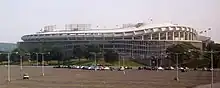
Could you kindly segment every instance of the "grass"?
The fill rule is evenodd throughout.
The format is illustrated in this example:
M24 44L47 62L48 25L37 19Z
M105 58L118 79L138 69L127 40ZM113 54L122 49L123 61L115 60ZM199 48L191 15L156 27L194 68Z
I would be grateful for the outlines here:
M79 65L95 65L95 61L93 60L88 60L86 61L74 61L70 64ZM143 66L143 65L138 63L131 60L124 60L124 66ZM103 60L97 60L97 64L107 65L118 66L119 64L119 62L117 61L109 63L108 63ZM120 63L121 67L123 65L123 61L121 59Z
M70 62L66 61L64 61L64 64L67 65L85 65L83 66L95 65L95 61L93 60L81 59L80 61L77 59L73 59L75 60L70 60ZM143 64L140 64L131 60L124 60L125 61L121 60L120 59L120 63L121 67L123 64L124 62L124 67L125 66L143 66ZM97 64L107 65L118 66L119 66L118 63L119 65L118 61L113 62L109 63L105 62L104 59L99 59L97 60ZM52 61L45 62L46 64L51 65L58 65L58 61L54 60L50 60ZM35 61L30 61L32 62L24 61L23 60L23 65L32 65L38 63ZM1 62L0 65L7 65L7 61L3 61L5 62ZM20 63L18 62L16 62L11 64L15 65L20 65ZM42 62L38 62L39 64ZM62 61L61 62L62 64Z

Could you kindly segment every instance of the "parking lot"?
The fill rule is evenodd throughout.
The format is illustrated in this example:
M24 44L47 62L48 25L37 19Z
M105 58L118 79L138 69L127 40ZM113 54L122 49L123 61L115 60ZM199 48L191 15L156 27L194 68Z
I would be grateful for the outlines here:
M29 74L30 78L29 80L22 80L22 74L20 74L20 68L17 66L12 66L11 69L11 82L9 83L6 82L7 78L7 67L1 65L0 70L0 88L162 88L160 87L167 88L190 88L197 85L203 84L207 84L211 82L211 72L205 71L195 71L183 72L179 72L180 79L179 83L174 80L173 80L176 75L176 71L156 71L140 70L142 71L134 70L129 70L125 71L125 75L123 71L103 71L85 70L69 69L63 68L59 68L45 67L45 76L41 76L41 67L25 67L24 66L23 71ZM220 80L220 72L215 71L214 76L214 82L219 82Z

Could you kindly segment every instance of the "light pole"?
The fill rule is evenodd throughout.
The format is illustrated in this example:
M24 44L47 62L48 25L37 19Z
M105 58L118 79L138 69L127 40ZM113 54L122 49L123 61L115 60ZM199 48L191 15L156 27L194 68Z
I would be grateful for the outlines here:
M212 76L211 81L211 88L213 88L213 69L214 71L213 66L213 51L211 51L211 72Z
M97 66L97 60L96 53L94 54L95 60L95 66Z
M10 78L10 54L11 56L10 52L8 53L0 53L2 55L3 54L7 54L7 64L8 62L7 67L7 81L10 82L11 81Z
M36 54L37 64L37 68L38 66L38 53L34 53Z
M22 67L23 64L22 57L20 54L20 71L24 70L23 69L23 65Z
M178 69L179 71L178 64L178 54L180 53L176 53L176 80L179 81L179 76Z
M41 53L42 57L42 61L41 65L42 69L42 76L44 76L44 53Z
M9 52L7 53L0 53L0 55L3 54L7 54L7 64L8 62L7 67L7 81L10 82L11 80L11 73L10 69L11 71L10 64L10 57L11 53ZM17 54L19 53L17 52L11 52Z
M44 60L44 55L46 54L50 54L50 52L46 52L48 53L41 53L42 59L41 67L42 69L41 68L42 76L46 75L45 74L45 70L44 65L45 65Z
M10 79L10 53L6 54L9 56L7 56L8 58L8 82L12 81Z
M178 68L179 63L178 58L179 60L179 54L182 54L180 53L168 53L166 54L171 54L169 55L174 54L175 57L176 55L176 78L175 76L174 80L179 81L179 66ZM185 53L185 52L184 51L184 53Z
M213 60L213 54L215 53L219 53L220 51L216 51L210 50L212 51L204 51L201 53L205 52L206 53L210 53L211 55L211 63L210 61L211 65L211 88L213 88L214 77L214 73ZM197 51L195 50L190 50L193 51Z
M158 66L159 68L158 63L158 57L156 58L157 60L157 73L158 71Z
M95 67L98 67L97 66L97 54L103 54L100 52L101 53L89 52L94 55L95 61ZM97 70L96 68L94 69Z
M121 67L120 60L120 54L118 52L118 61L119 69Z
M123 68L125 66L124 63L124 55L123 58Z
M94 55L95 62L94 60L95 63L95 66L97 66L96 55L96 53L94 52L89 52Z

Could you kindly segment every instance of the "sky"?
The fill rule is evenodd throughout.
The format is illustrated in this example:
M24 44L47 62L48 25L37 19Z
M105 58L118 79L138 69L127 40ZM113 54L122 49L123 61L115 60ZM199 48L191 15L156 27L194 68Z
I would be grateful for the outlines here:
M220 26L219 22L220 20L220 0L0 0L0 42L15 43L21 40L21 37L26 34L36 33L42 28L47 25L57 25L57 27L64 28L64 24L73 24L82 23L108 27L110 28L115 25L119 25L129 23L145 22L149 22L149 19L152 18L154 24L158 24L171 22L177 24L189 25L189 26L193 27L199 31L208 29L209 28L213 29L204 35L210 36L215 42L220 42Z

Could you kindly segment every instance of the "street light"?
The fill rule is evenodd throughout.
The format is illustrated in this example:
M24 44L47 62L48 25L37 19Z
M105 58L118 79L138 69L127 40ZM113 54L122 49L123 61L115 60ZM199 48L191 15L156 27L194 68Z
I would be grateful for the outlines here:
M179 81L179 70L178 72L179 68L178 66L179 64L179 60L178 62L179 56L179 54L182 54L180 53L172 53L174 54L176 55L176 78L175 76L174 80ZM167 54L173 54L171 53L169 53ZM184 54L186 53L185 51Z
M38 66L38 53L34 53L36 54L37 64L37 68Z
M10 53L8 53L8 82L12 81L10 79Z
M95 66L97 66L96 55L96 53L94 52L89 52L94 55L95 61Z
M176 80L179 81L179 76L178 69L179 71L178 64L178 57L179 53L175 53L176 55Z
M8 74L7 81L10 82L11 81L10 68L10 57L11 53L10 52L8 53L0 53L1 54L7 54L7 59L8 57L7 61L8 59L8 66L7 64L8 70L7 68L8 71L7 76ZM17 54L19 53L17 52L11 52Z
M48 53L40 53L42 57L42 61L41 66L42 70L41 68L42 76L44 76L45 75L45 71L44 66L45 65L44 62L44 54L50 54L50 52L46 52Z
M214 77L214 73L213 62L213 54L216 53L220 52L220 51L216 51L210 50L212 51L204 51L204 52L212 54L211 55L211 75L212 73L211 78L211 88L213 88Z
M119 69L121 67L120 60L121 56L120 58L120 53L118 53L118 61Z
M24 70L23 69L23 58L21 54L19 54L20 58L20 71ZM26 54L29 55L29 53L25 53L26 56Z
M89 52L94 55L95 61L95 68L97 66L97 54L101 54L101 52L99 53L93 52ZM97 69L95 69L95 70L96 70Z
M213 88L213 69L214 71L213 66L213 51L211 51L211 69L212 75L211 84L211 88Z
M204 51L201 53L205 52L206 53L210 53L211 55L211 75L212 73L211 78L211 88L213 88L214 77L214 73L213 62L213 54L215 53L219 53L220 51L216 51L210 50L212 51ZM190 49L190 51L198 51L196 50Z

